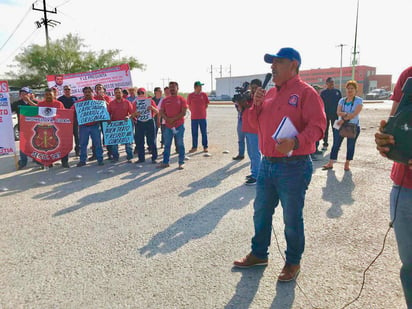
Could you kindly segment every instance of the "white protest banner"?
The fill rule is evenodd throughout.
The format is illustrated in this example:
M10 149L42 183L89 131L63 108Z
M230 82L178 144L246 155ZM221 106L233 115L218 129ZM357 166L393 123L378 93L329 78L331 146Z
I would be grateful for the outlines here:
M136 111L140 113L140 116L138 117L138 121L147 121L151 119L152 119L152 114L151 110L148 110L148 107L151 106L151 99L149 98L145 99L136 99Z
M12 115L10 103L8 83L7 81L0 81L0 155L5 155L13 153L16 153L14 137Z
M133 127L131 119L126 120L128 121L122 120L118 121L104 122L102 123L103 127L104 142L106 146L107 145L129 144L133 143Z
M125 88L132 87L132 81L130 72L130 68L128 64L121 64L123 65L105 68L98 70L86 72L52 75L47 75L47 81L48 87L57 87L59 95L63 95L63 88L66 84L72 88L71 94L77 97L82 97L83 95L82 89L87 86L94 88L96 84L102 84L106 91L108 96L113 97L114 95L114 88Z
M80 101L75 103L75 108L77 117L78 125L81 125L93 122L101 121L110 120L110 116L107 109L107 105L105 101L99 100L86 100L84 101Z

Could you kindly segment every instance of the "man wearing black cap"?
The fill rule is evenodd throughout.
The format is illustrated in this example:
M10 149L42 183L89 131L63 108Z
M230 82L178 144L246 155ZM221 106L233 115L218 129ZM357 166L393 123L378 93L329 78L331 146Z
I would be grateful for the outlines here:
M277 54L265 54L264 61L271 64L274 87L267 91L261 88L256 90L249 120L251 124L258 128L258 134L259 148L263 155L257 178L253 217L255 233L252 239L251 252L245 257L234 262L234 267L247 268L257 266L266 266L268 262L268 249L271 239L273 214L280 200L283 211L284 233L286 240L286 262L277 280L283 282L294 280L300 271L300 263L304 249L305 243L303 212L306 191L310 182L313 169L312 161L310 156L315 150L315 142L323 137L326 121L322 100L314 88L302 81L298 73L301 62L300 54L294 48L281 48ZM292 125L295 129L283 129Z
M26 87L22 87L19 92L20 100L17 101L12 104L12 111L16 113L17 114L18 124L18 128L19 126L19 122L20 106L37 106L38 102L37 100L31 99L30 95L32 92L31 88ZM18 162L18 169L22 169L23 168L27 165L28 159L27 155L20 151L20 159Z
M329 126L333 127L334 122L337 120L337 109L338 103L342 96L340 90L334 87L334 79L331 77L327 77L326 82L327 88L322 91L320 95L324 103L324 108L326 115L327 120L326 125L325 134L323 138L323 146L322 150L326 150L328 146L328 138Z

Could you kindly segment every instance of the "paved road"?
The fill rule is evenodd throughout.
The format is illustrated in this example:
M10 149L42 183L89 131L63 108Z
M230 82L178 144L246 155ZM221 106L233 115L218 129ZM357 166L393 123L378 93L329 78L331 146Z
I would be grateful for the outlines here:
M38 170L32 162L27 170L15 171L13 157L0 157L0 270L0 308L280 308L340 308L358 294L362 281L362 272L379 252L388 224L388 196L391 184L389 177L391 163L377 155L372 138L380 119L386 118L388 109L368 107L361 114L362 128L351 172L343 172L344 145L334 170L322 171L320 167L328 158L327 151L321 161L314 162L315 168L305 207L306 249L298 282L301 289L294 283L276 284L276 277L284 264L273 236L269 264L266 269L242 270L231 269L232 261L248 253L253 230L252 219L255 188L242 185L250 167L247 159L237 162L230 160L236 153L236 115L233 106L211 106L209 112L210 158L197 153L190 156L184 171L178 171L176 154L172 157L171 168L159 170L149 163L139 165L120 162L99 167L95 164L66 170L57 166L47 171ZM392 230L386 242L384 253L367 274L365 286L361 298L348 308L405 308L398 274L400 263ZM283 227L280 207L274 217L274 229L279 240L280 252L284 251ZM186 146L190 147L190 127L187 121ZM71 157L70 164L75 165L76 159Z

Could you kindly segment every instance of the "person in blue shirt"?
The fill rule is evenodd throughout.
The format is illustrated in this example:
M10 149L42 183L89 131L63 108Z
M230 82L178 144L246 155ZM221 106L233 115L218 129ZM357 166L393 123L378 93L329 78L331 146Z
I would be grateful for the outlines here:
M346 90L347 96L339 100L338 106L336 112L338 119L338 125L340 126L346 121L347 121L356 125L356 136L353 138L347 138L347 146L346 161L344 167L345 172L350 170L349 164L351 160L353 160L355 148L356 141L360 133L359 115L363 107L363 99L355 95L358 89L358 85L356 81L351 80L346 83ZM330 155L330 159L328 163L323 166L323 170L328 170L333 168L333 164L337 159L339 150L344 138L340 134L338 129L333 128L333 140L334 140L332 148Z
M337 113L336 113L339 101L342 97L340 90L334 87L334 79L331 77L327 77L326 82L327 88L322 91L320 95L324 103L324 107L326 116L327 123L325 133L323 140L323 146L322 150L326 150L328 146L328 138L329 126L333 127L333 123L337 120Z

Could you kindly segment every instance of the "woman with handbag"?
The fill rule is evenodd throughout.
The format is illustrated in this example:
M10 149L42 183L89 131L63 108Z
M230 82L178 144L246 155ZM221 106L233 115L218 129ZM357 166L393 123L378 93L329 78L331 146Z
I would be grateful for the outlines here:
M326 170L332 169L334 163L337 159L339 150L343 140L346 136L347 140L347 146L346 161L344 167L345 172L350 170L350 162L353 158L354 154L356 141L360 133L359 116L363 106L363 99L355 95L356 94L358 87L357 81L351 80L346 83L346 92L347 96L341 99L338 104L337 111L338 119L335 124L333 130L333 146L330 155L330 161L321 169ZM339 130L335 128L339 126Z

